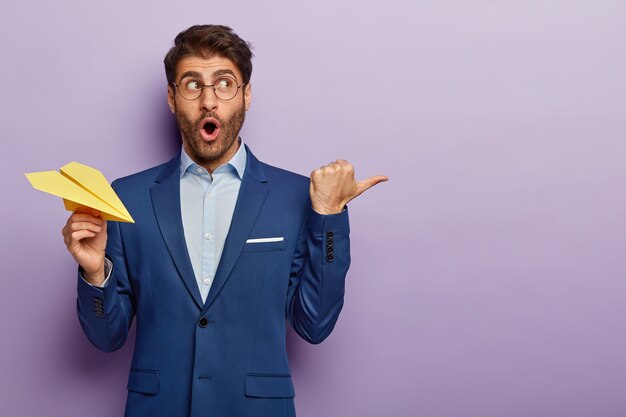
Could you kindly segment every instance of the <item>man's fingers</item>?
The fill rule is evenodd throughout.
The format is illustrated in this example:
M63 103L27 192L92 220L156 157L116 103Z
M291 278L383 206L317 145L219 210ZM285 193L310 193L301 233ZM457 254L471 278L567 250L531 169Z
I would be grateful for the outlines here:
M102 226L89 222L74 222L69 225L68 226L68 230L71 232L83 230L89 230L93 232L98 233L102 230Z
M90 215L86 214L72 214L68 220L66 224L62 229L62 235L65 237L74 231L82 229L88 229L96 232L100 232L102 230L106 230L106 221L105 221L98 217L94 217Z
M80 240L87 238L95 237L96 235L97 234L89 230L80 230L78 231L72 232L67 240L66 244L68 247L76 245Z
M89 222L98 225L102 225L104 222L102 218L93 216L88 214L80 214L74 213L76 214L71 215L66 224L69 225L73 223L80 222Z
M82 263L77 257L86 247L80 242L84 239L94 238L98 237L98 241L106 240L107 221L101 218L99 211L88 207L80 206L71 214L62 230L63 240L69 252L74 256L78 263Z
M92 216L97 217L101 214L98 210L88 207L84 206L78 206L74 211L74 213L81 213L88 214Z
M101 224L97 224L90 221L86 221L82 222L70 222L61 230L64 238L64 242L68 248L76 244L81 240L85 238L94 237L99 233L106 230L106 222L102 222ZM92 215L87 217L93 219Z
M357 192L356 196L360 195L362 193L373 186L382 182L388 181L388 177L386 176L379 175L377 176L373 176L361 181L357 183Z

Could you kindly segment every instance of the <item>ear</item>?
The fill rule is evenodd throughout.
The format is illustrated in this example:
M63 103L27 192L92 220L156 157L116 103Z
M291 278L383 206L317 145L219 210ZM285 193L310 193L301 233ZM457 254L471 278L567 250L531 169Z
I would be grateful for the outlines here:
M252 86L249 82L244 88L244 102L245 110L248 111L251 102L252 96Z
M170 85L168 85L167 90L167 100L169 108L172 113L175 113L176 108L175 97L174 98L175 93L173 87Z

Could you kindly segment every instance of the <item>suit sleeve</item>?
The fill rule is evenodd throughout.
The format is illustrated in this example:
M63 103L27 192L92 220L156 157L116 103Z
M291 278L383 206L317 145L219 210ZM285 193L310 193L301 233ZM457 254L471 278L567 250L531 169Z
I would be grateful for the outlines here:
M119 223L112 221L107 223L107 241L106 254L113 264L109 283L104 287L91 286L81 278L79 268L77 307L78 317L83 331L92 344L101 350L107 352L111 352L120 349L125 342L135 311L135 301L128 275Z
M286 316L291 325L300 336L309 342L315 344L322 342L333 330L344 303L345 279L350 263L349 227L347 207L342 213L330 215L320 215L310 208L310 204L301 228L292 264L287 297Z

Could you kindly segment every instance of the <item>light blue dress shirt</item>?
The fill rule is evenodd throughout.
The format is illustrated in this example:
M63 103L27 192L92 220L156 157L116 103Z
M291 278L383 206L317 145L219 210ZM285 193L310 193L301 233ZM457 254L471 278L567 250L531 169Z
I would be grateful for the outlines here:
M230 226L246 164L247 152L241 140L239 148L233 157L225 164L220 166L211 174L204 168L198 165L182 149L180 165L180 197L182 220L186 244L196 279L203 301L206 300L216 272Z

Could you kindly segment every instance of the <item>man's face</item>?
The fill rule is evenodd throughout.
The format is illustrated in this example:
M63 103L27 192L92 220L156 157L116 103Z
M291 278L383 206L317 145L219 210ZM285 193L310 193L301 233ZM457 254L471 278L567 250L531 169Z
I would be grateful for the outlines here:
M173 86L168 86L168 104L171 110L175 115L182 137L184 149L195 162L211 171L225 163L235 154L238 148L237 139L251 100L251 90L250 85L245 85L238 90L236 96L230 100L226 101L218 99L211 87L205 88L196 100L188 100L182 97L179 91L175 91ZM183 80L197 79L201 84L210 85L219 77L230 77L240 85L243 81L240 72L231 60L218 56L207 58L195 56L188 56L180 60L177 65L175 82L180 85Z

